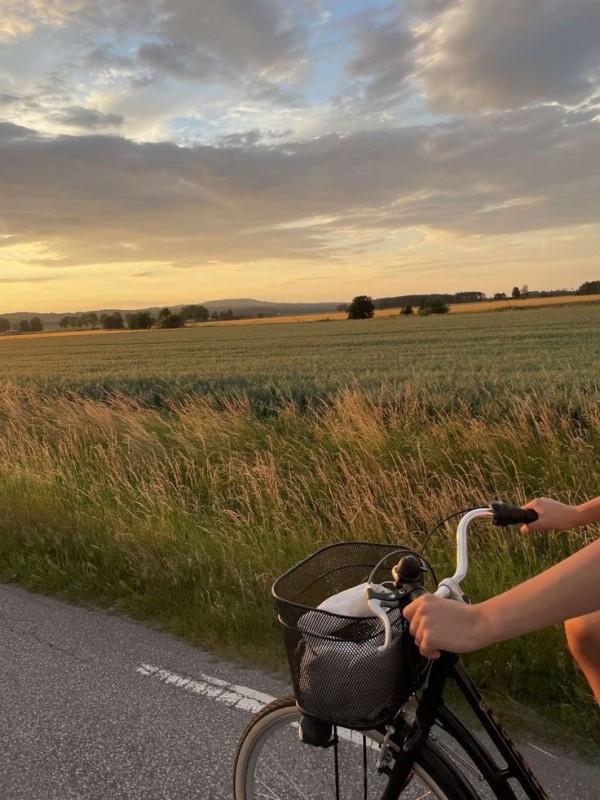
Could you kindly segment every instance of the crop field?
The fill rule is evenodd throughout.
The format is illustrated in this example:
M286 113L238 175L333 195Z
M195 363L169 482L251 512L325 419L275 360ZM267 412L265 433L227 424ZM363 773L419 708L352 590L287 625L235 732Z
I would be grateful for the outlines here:
M194 394L230 396L245 395L258 405L292 399L303 405L313 399L327 400L343 387L352 386L392 398L406 386L413 392L436 392L444 395L449 403L459 399L491 406L508 394L541 389L546 397L568 399L572 391L594 391L598 381L600 306L588 305L488 314L350 321L331 323L206 327L175 330L145 331L0 340L0 375L5 379L36 385L48 390L81 392L99 398L112 389L151 402Z
M396 541L417 548L427 530L453 511L499 498L519 502L544 493L572 503L597 495L600 470L600 306L584 305L505 312L328 323L205 327L178 330L10 339L0 341L0 579L81 602L102 605L153 622L229 657L282 669L282 649L268 592L274 577L323 544L344 540ZM598 716L588 688L567 654L562 628L556 627L468 656L468 666L494 700L511 697L522 716L528 708L546 731L548 716L598 742ZM572 552L597 536L597 529L525 537L481 527L473 541L466 591L477 601L506 589ZM445 575L453 558L452 528L448 525L433 538L428 556Z

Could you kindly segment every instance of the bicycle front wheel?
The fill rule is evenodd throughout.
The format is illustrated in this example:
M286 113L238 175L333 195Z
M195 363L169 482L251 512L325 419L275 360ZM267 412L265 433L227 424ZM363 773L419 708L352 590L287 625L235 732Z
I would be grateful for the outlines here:
M364 800L378 800L388 784L388 776L378 773L377 764L384 735L380 730L356 731L338 728L338 746L324 749L304 744L299 740L298 727L301 717L294 698L290 696L278 699L268 705L253 718L242 736L237 751L234 770L234 800ZM418 761L414 766L410 782L402 794L402 800L475 800L478 796L449 760L432 744L428 743L423 749Z

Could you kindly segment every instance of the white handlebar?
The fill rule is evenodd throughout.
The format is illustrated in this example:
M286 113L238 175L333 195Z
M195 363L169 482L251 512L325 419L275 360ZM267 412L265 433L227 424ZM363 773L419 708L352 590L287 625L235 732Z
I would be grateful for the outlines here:
M463 600L463 594L460 588L460 583L466 575L468 567L468 558L467 535L469 525L474 520L480 518L493 518L493 513L489 507L472 510L466 513L461 519L457 527L457 541L456 570L454 575L450 578L443 579L436 590L435 595L442 597L449 597L459 600Z

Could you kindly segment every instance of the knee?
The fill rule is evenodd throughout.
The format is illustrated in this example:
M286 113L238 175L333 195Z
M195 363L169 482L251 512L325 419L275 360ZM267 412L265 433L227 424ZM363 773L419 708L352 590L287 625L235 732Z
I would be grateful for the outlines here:
M583 661L588 663L593 662L600 664L600 614L595 613L571 619L565 622L565 629L569 648L572 654L578 662Z

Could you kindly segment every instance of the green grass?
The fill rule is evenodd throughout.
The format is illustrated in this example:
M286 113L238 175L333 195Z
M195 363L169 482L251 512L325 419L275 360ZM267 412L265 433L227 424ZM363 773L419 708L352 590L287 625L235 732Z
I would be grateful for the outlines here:
M429 528L452 511L499 497L519 502L539 493L574 502L597 495L600 466L600 397L595 381L600 344L596 331L600 308L561 308L510 314L326 324L235 327L0 342L0 366L6 379L0 395L0 578L77 601L98 604L145 619L224 654L281 670L282 647L269 595L272 579L318 547L333 541L369 539L417 545ZM597 710L566 649L559 626L469 655L468 664L483 688L599 741ZM596 530L522 537L480 524L472 541L471 568L464 588L476 601L495 594L551 565L598 534ZM429 555L441 574L452 572L453 534L449 527L434 538ZM101 395L93 376L111 393Z

